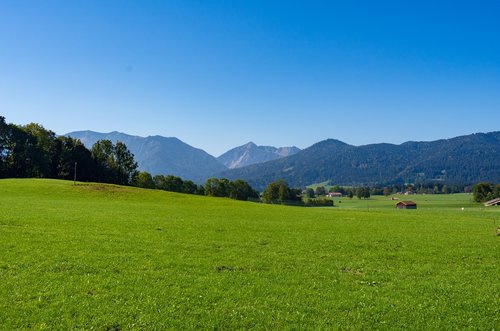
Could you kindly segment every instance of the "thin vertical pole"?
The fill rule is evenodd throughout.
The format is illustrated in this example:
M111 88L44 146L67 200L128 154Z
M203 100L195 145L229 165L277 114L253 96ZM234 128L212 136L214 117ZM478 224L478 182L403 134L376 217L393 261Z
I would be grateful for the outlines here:
M77 171L77 162L75 162L74 167L74 185L76 185Z

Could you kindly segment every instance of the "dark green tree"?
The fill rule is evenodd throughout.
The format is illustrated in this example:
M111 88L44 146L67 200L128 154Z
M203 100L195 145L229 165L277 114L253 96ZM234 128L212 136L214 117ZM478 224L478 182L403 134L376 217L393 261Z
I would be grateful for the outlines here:
M491 183L486 182L482 182L473 186L472 190L473 194L473 197L474 201L479 202L483 202L488 200L493 199L493 188Z
M353 198L354 194L354 193L352 188L348 188L350 189L346 190L347 196L351 199Z
M146 172L139 172L134 178L132 185L138 187L152 189L156 188L155 183L150 173Z
M500 184L497 184L493 189L492 199L499 198L500 196Z
M229 197L233 199L246 201L250 198L258 198L258 194L247 182L240 179L230 182Z
M442 189L441 190L443 194L449 194L451 193L451 189L450 188L449 189L447 185L443 185Z
M280 187L285 184L287 188L288 187L286 183L282 180L278 180L269 184L268 185L265 189L262 194L262 201L265 203L280 203Z
M93 145L91 150L92 156L98 167L98 175L100 181L124 185L129 185L137 173L137 164L134 160L134 156L123 143L118 141L115 146L110 140L99 140Z
M165 190L166 186L165 181L165 176L163 175L155 175L153 178L154 183L156 188L161 190Z
M307 188L305 192L305 196L309 199L315 198L315 193L313 189L311 188Z
M228 179L222 178L209 178L205 183L204 187L206 195L216 197L229 197L230 191L230 182Z
M176 192L182 193L184 188L183 184L184 184L183 180L180 177L171 175L167 175L164 179L164 187L163 189L167 191Z
M57 166L57 177L63 179L73 179L75 174L75 161L77 164L77 181L99 181L95 174L98 172L96 163L92 158L91 152L79 141L70 137L61 136L57 138L58 159Z
M59 161L58 157L60 150L60 146L54 132L45 129L42 125L35 123L31 123L27 125L19 128L22 130L33 140L34 144L29 156L32 162L30 177L44 177L53 178L57 177L57 170Z
M138 166L134 159L134 155L130 152L124 143L118 141L114 147L114 161L113 170L116 174L118 184L127 185L131 184L133 179L137 175L138 171L137 170Z
M288 185L289 184L284 181L283 181L279 184L278 189L278 200L281 202L291 199L290 189Z
M200 195L205 195L205 189L203 185L198 185L195 194Z
M262 194L262 198L263 202L268 203L284 203L285 201L298 200L296 192L291 190L286 182L282 180L278 180L269 184L266 188Z
M91 153L78 139L71 150L72 155L72 159L70 161L70 166L77 162L77 180L84 181L97 181L96 173L98 173L97 166L95 162L92 158Z
M356 196L360 199L364 198L365 199L369 198L371 194L370 193L370 188L368 187L359 187L355 190L356 192Z
M290 188L289 191L288 196L288 200L297 202L298 201L302 202L302 190L298 188Z
M183 184L182 192L188 194L194 194L196 193L198 188L196 184L193 181L189 180L185 180L184 179Z
M324 196L326 195L326 191L324 187L322 186L318 186L317 188L316 186L315 194L318 196Z
M9 152L10 152L8 148L9 147L8 142L10 138L10 129L9 125L5 122L5 117L1 116L0 117L0 178L2 178L6 177L7 171L6 160Z
M6 169L6 177L38 177L39 172L39 168L37 164L40 158L40 154L36 147L36 138L32 136L21 128L13 124L9 124L8 127L6 146L3 152L5 158L4 161L4 165Z
M109 140L99 140L94 143L91 149L91 154L96 164L97 168L97 173L96 173L98 181L103 182L109 182L114 183L116 179L112 177L112 168L114 167L113 152L114 147L112 142Z
M184 192L184 182L180 177L171 175L163 176L165 175L155 175L153 179L154 182L157 189L159 189L167 191L177 192L181 193Z

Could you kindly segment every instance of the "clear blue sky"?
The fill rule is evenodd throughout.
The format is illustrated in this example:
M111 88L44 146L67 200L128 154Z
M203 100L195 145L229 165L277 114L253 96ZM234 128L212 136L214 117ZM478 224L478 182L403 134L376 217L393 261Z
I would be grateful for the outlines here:
M325 138L334 138L356 145L378 142L400 143L409 140L431 140L500 129L500 1L259 1L195 1L185 0L149 1L73 0L55 1L1 0L0 5L0 113L10 122L21 124L37 122L59 134L86 129L104 132L117 131L143 136L154 135L175 136L216 156L230 148L252 141L261 145L306 147Z

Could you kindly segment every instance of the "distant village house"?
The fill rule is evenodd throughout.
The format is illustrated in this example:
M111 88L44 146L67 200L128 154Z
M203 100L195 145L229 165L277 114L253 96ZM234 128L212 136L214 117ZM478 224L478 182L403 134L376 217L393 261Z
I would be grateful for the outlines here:
M416 194L415 191L411 190L410 190L403 192L404 191L399 191L395 193L398 195L411 195Z
M341 197L344 195L340 192L331 192L326 195L329 197Z

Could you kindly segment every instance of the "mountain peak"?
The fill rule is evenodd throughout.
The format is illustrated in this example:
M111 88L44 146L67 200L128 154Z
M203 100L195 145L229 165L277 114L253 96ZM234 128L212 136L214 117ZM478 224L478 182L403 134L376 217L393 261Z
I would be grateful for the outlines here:
M294 154L301 150L296 147L282 147L278 148L270 146L259 146L252 142L246 144L232 149L218 157L217 160L230 169L238 168L258 163L261 163L274 160Z

